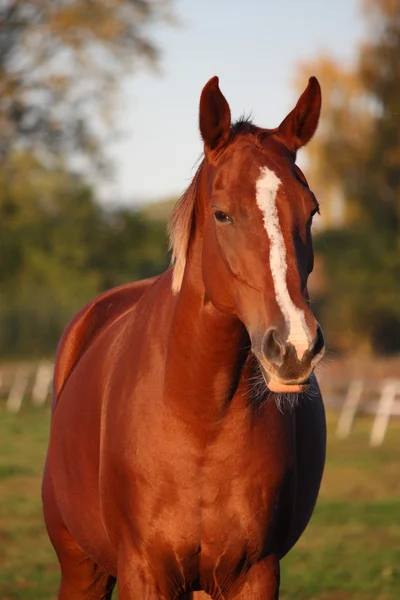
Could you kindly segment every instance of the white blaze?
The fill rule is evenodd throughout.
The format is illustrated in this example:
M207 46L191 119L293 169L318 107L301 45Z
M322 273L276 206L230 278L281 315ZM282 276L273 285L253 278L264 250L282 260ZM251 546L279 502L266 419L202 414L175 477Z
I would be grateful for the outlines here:
M270 241L270 266L276 297L286 322L289 333L288 340L295 348L300 360L309 346L310 334L305 319L304 311L296 307L291 298L288 290L286 277L287 271L286 248L280 225L276 202L276 197L281 181L274 172L267 167L262 167L260 176L256 183L256 198L257 204L263 215L264 225Z

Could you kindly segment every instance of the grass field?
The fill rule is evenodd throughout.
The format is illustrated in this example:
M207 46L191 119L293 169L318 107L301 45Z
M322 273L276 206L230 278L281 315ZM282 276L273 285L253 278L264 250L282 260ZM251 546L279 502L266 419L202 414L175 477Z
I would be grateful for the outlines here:
M368 443L371 421L367 418L359 419L349 440L338 442L333 433L337 415L329 415L328 460L319 502L311 523L296 547L282 563L281 599L290 600L398 600L400 596L400 422L391 424L383 446L377 449L370 449ZM48 433L49 413L41 410L26 409L16 416L0 411L0 600L46 600L56 598L59 575L56 558L47 538L41 516L40 481Z

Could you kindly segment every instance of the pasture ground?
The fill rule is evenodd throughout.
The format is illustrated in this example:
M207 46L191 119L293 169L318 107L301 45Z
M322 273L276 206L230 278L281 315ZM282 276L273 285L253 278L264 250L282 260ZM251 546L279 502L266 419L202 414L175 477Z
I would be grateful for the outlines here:
M328 417L329 430L328 459L319 502L311 523L295 549L282 562L281 600L397 600L400 595L400 423L392 420L383 447L376 449L368 448L368 438L371 427L371 418L359 417L349 439L338 442L333 434L338 415L332 412ZM0 414L0 600L47 600L56 598L59 575L57 561L46 535L41 515L40 482L48 435L49 411L26 408L17 415L7 414L1 406Z

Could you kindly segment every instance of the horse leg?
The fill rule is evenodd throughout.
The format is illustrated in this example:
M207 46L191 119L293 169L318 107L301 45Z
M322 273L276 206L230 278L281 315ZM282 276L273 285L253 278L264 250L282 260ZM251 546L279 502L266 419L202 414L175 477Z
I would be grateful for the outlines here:
M58 554L61 568L61 582L59 590L58 600L111 600L113 590L115 586L116 582L115 578L101 571L95 563L88 557L87 557L77 545L72 545Z
M61 582L58 596L58 600L110 600L117 579L100 570L98 566L84 553L72 537L63 522L57 506L49 473L46 467L43 482L43 501L45 522L50 539L57 554L61 570Z
M129 544L121 544L118 557L118 600L161 600L161 594L155 579L150 570L146 562L132 549Z
M161 596L152 578L148 577L148 573L145 574L144 570L139 569L135 569L118 577L118 600L160 600Z
M233 595L234 600L278 600L279 594L280 572L279 560L276 555L272 554L266 557L261 561L252 566L248 572L245 582L238 593Z

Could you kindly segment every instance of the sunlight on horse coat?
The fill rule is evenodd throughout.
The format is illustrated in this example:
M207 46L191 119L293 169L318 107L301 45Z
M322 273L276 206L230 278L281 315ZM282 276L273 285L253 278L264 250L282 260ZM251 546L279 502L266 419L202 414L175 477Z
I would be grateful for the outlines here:
M204 158L192 182L174 210L169 227L173 266L157 278L125 285L105 293L85 307L69 325L59 345L55 375L52 426L43 485L44 514L48 531L62 568L59 600L109 599L117 579L120 600L184 599L203 590L213 598L276 599L279 592L279 561L295 543L307 525L316 502L325 459L325 419L322 401L313 370L325 351L322 332L308 305L307 278L313 267L311 221L319 206L299 168L295 165L296 151L310 140L317 127L322 97L317 79L312 78L296 106L277 129L266 130L244 119L232 125L229 106L214 76L203 89L200 102L200 130L204 143Z

